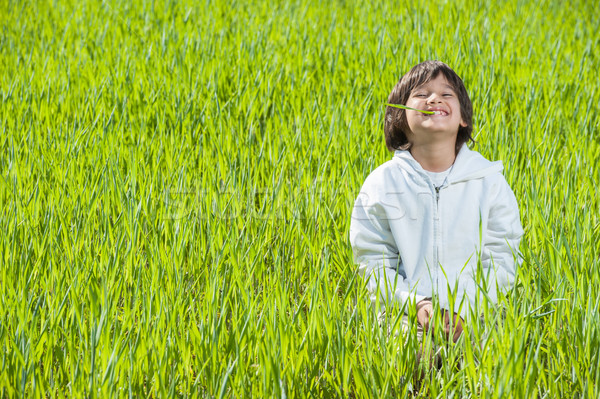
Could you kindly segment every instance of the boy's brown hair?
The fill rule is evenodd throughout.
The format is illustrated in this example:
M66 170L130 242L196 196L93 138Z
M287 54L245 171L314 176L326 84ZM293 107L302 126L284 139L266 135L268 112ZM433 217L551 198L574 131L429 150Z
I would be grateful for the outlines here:
M472 131L472 104L462 80L449 66L442 62L434 60L429 60L416 65L400 79L388 97L388 103L405 105L412 91L418 87L434 79L441 73L446 79L457 95L460 105L462 121L467 125L465 127L459 126L456 144L457 154L463 144L469 141L474 141L471 135ZM405 110L388 106L386 108L384 130L387 149L391 151L409 149L411 145L406 136L406 132L410 132L406 117Z

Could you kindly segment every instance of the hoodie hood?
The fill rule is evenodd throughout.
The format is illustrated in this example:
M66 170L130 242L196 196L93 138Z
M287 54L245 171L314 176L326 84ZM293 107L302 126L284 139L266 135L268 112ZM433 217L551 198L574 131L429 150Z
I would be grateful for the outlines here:
M490 162L477 152L470 150L464 143L455 160L454 165L448 176L448 184L458 183L465 181L483 178L489 175L503 171L503 165L501 161ZM409 150L397 150L394 154L393 160L400 163L402 168L411 174L415 173L422 176L426 176L427 172L423 168L413 157Z

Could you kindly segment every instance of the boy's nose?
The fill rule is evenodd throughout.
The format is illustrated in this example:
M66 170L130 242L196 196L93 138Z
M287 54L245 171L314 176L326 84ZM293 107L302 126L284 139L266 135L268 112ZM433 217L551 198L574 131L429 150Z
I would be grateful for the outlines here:
M437 103L441 101L441 97L434 93L432 93L427 100L427 103Z

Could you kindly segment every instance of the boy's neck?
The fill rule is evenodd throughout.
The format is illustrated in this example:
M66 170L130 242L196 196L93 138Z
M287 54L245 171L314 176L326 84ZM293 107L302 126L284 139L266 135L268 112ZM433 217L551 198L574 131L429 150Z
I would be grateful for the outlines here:
M432 172L442 172L451 167L454 162L456 157L455 142L431 142L418 144L413 143L410 148L410 152L414 159L426 170Z

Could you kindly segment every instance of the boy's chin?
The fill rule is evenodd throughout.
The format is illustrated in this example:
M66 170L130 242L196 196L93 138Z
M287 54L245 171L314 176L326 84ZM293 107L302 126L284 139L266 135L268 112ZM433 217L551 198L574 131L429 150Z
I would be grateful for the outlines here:
M459 123L451 123L451 121L443 120L435 120L431 119L415 126L409 126L410 130L414 132L422 131L423 133L432 132L446 132L450 133L454 132L458 132L460 125Z
M430 134L439 135L456 136L458 133L458 127L456 128L438 127L433 127L429 128L425 128L417 131L415 134L427 135Z

